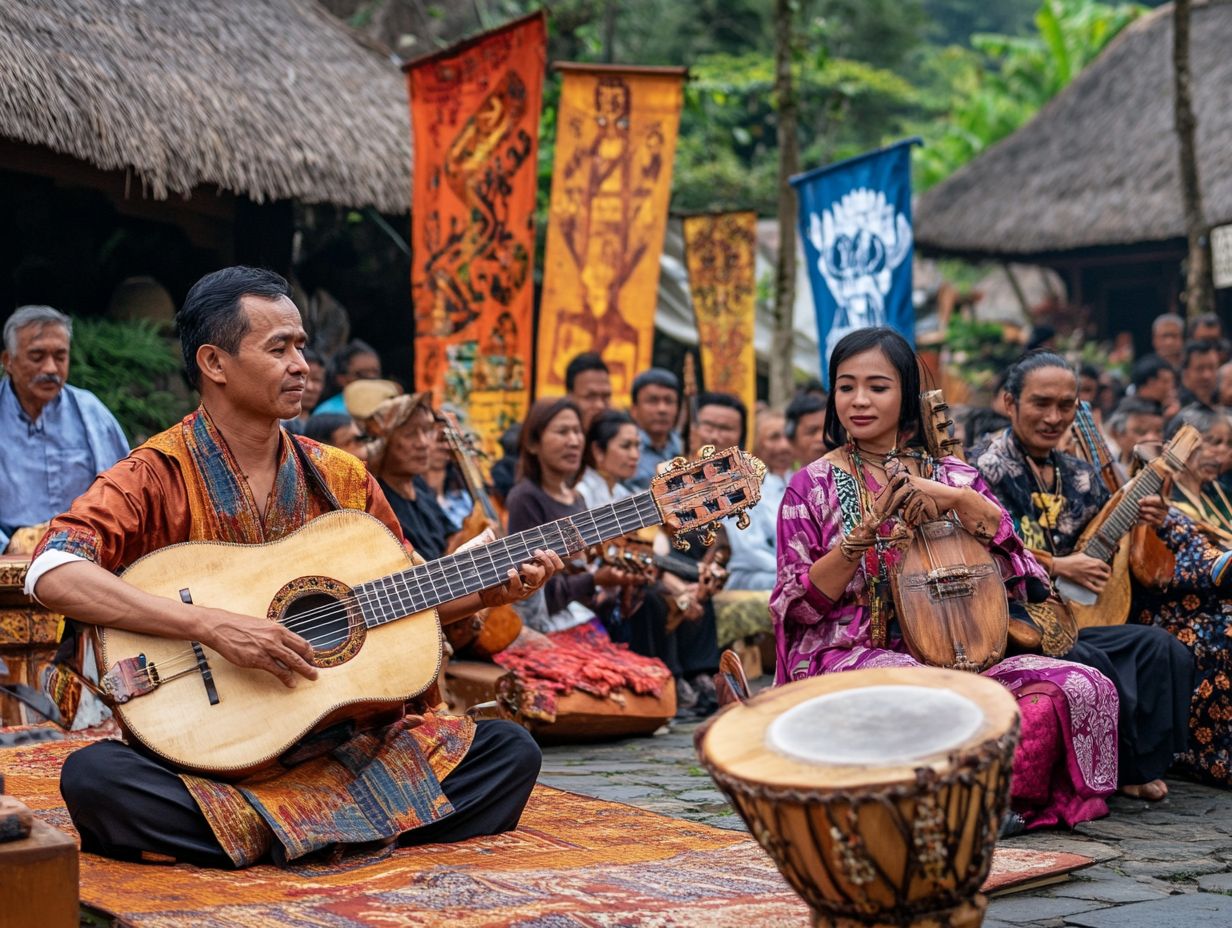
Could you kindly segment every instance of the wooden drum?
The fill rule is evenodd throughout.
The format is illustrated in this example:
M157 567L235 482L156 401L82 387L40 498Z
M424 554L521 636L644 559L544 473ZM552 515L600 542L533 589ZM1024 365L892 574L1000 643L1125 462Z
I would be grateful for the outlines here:
M787 684L725 709L697 734L699 757L791 885L811 907L815 927L900 926L967 928L981 924L988 899L978 892L988 874L999 823L1008 806L1010 772L1019 723L1016 701L1004 686L976 674L922 667L872 669L830 674Z

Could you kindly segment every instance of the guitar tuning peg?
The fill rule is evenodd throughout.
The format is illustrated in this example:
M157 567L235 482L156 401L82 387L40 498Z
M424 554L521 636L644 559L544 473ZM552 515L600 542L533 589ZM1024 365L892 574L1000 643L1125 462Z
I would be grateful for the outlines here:
M747 511L743 510L738 515L736 521L737 528L741 530L747 529L751 521Z
M673 547L682 552L690 550L691 546L690 542L682 536L674 535L671 539L671 543Z
M668 461L668 469L673 470L681 468L685 466L689 463L685 457L677 455Z
M700 535L700 540L704 547L711 547L715 543L717 536L717 527L712 524Z
M699 457L702 459L707 459L713 457L716 452L715 446L711 444L708 444L701 447L699 453Z

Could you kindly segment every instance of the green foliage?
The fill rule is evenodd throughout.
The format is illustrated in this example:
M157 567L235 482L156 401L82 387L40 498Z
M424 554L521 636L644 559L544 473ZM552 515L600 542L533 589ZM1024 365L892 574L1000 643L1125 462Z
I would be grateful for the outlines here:
M1141 5L1126 3L1112 5L1091 0L1043 0L1034 17L1035 34L1020 36L978 33L970 38L975 50L951 48L933 66L933 75L948 83L948 94L954 102L945 120L919 127L928 144L916 152L917 181L923 189L939 181L1026 122L1076 76L1123 28L1145 11Z
M181 364L177 342L165 336L156 324L144 320L123 322L101 319L76 319L73 326L72 355L69 379L72 384L94 392L116 417L132 442L164 429L190 411L193 403L185 397L174 393L168 388L179 381Z
M1001 324L993 322L985 322L959 315L950 318L946 334L945 344L949 354L950 362L958 367L963 380L977 390L988 390L999 375L1022 353L1022 345L1006 342Z
M753 208L763 215L774 214L779 180L777 176L777 120L774 102L774 57L757 51L739 55L721 54L703 56L693 63L686 91L674 175L673 208L684 211L730 208ZM793 66L801 140L801 164L811 166L851 155L879 145L900 134L919 104L917 92L907 81L892 72L859 61L826 57L820 53L799 59Z

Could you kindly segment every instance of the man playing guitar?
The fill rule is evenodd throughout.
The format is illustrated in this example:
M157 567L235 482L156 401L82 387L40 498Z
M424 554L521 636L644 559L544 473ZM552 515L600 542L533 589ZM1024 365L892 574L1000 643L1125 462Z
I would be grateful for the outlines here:
M307 372L303 323L284 279L269 271L234 266L208 275L192 287L177 318L188 375L201 394L200 408L101 475L69 511L53 519L28 573L27 590L50 608L90 624L200 643L235 665L267 671L289 687L318 677L311 644L280 622L191 604L190 588L178 602L145 593L115 575L149 552L189 540L255 544L276 541L333 508L358 509L377 517L400 542L403 532L380 488L352 455L288 434L278 422L298 416ZM119 741L97 742L70 756L62 772L61 790L85 850L127 860L153 855L210 866L244 866L269 857L281 862L332 846L373 842L425 843L456 840L514 829L539 771L540 752L524 730L510 722L439 717L422 698L407 716L373 733L347 723L307 737L279 759L282 768L236 785L178 772L166 763ZM538 551L502 584L452 601L438 609L443 624L483 608L524 599L563 566L554 551Z

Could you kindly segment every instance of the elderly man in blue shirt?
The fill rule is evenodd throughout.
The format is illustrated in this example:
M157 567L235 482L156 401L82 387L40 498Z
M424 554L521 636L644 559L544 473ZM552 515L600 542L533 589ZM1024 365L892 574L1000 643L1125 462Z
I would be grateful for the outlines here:
M3 331L4 349L0 357L6 375L0 382L0 454L5 464L0 470L0 552L29 553L41 532L12 536L18 529L37 525L62 512L90 485L96 475L126 456L130 448L121 427L109 410L90 392L67 385L72 324L68 316L48 306L24 306L7 320ZM32 536L27 547L23 535Z

